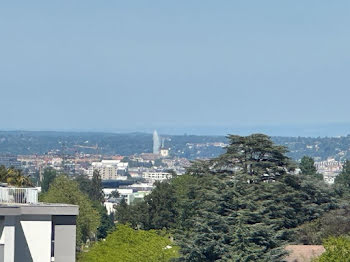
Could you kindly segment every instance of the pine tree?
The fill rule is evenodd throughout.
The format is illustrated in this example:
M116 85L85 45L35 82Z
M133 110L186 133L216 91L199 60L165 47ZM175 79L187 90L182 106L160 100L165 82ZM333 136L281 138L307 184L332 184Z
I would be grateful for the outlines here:
M181 261L197 262L202 261L277 261L282 261L285 254L283 246L292 236L294 228L304 222L318 217L323 212L332 208L332 202L329 194L315 183L293 174L295 166L287 156L285 147L275 145L267 135L255 134L247 137L235 136L229 136L230 142L226 153L213 160L195 163L187 172L196 178L193 195L188 197L188 205L192 208L190 216L181 225L176 236L181 249Z
M96 170L94 170L93 174L91 187L91 191L89 194L91 200L94 201L101 203L105 202L104 201L104 194L102 188L102 182L101 177L98 171Z

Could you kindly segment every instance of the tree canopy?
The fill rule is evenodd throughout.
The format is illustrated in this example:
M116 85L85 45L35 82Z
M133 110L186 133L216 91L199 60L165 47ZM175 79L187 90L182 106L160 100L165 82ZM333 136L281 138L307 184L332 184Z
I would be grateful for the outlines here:
M339 237L331 237L325 240L323 244L326 250L320 257L314 260L314 262L341 262L350 261L350 237L341 236Z
M308 245L321 245L324 240L330 237L335 237L347 235L350 235L350 206L347 205L340 208L326 213L319 218L307 223L303 224L298 230L298 237L297 239L300 243Z
M22 171L14 168L7 168L4 166L0 166L0 182L10 184L8 185L20 187L33 186L33 185L29 177L23 174L22 175Z
M100 218L98 213L93 207L93 203L89 200L87 196L80 191L77 182L70 180L66 175L59 175L53 182L50 187L48 191L41 196L41 201L49 203L62 203L75 205L79 205L79 214L77 218L77 244L81 244L86 242L89 238L95 238L97 228L100 222Z
M173 245L170 239L167 235L161 235L155 231L152 230L148 231L132 229L126 225L118 225L117 230L109 234L105 241L100 241L93 246L89 252L82 253L78 262L103 262L107 261L112 262L132 262L136 261L149 262L169 262L172 258L176 258L178 254L178 248Z
M321 180L323 179L323 175L319 173L317 173L317 168L316 170L314 159L308 156L304 156L301 160L300 164L299 166L302 174L304 175L313 177L318 179Z
M344 193L349 193L350 191L350 162L348 159L344 164L341 172L335 179L335 185L341 190L346 192Z
M57 173L54 169L50 168L46 168L43 173L43 178L41 182L41 189L43 193L47 192L48 191L51 184L55 179L57 177Z

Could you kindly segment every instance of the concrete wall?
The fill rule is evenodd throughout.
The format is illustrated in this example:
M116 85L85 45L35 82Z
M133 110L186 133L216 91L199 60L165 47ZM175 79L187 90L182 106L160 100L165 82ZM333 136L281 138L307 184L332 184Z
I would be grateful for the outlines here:
M5 206L0 208L0 262L50 262L54 253L55 262L75 262L76 228L76 216L78 213L78 206L58 204L56 205L31 205Z
M4 244L0 244L0 262L5 262L4 259Z
M27 215L18 217L16 224L15 241L15 262L47 262L51 260L51 216L47 215Z
M55 262L75 262L75 255L76 251L75 247L76 243L76 216L52 216L52 220L54 231L54 252Z

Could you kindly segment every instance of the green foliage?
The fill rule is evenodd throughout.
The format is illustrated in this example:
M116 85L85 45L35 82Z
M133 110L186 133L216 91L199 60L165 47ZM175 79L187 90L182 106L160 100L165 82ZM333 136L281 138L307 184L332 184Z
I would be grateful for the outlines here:
M192 225L186 224L190 221L187 219L193 215L193 204L192 199L195 194L196 187L195 186L197 182L198 178L194 176L187 174L183 174L185 175L177 176L170 181L171 185L174 187L176 200L174 204L176 211L177 215L175 228L187 228Z
M117 207L117 220L122 223L130 222L135 228L153 229L166 228L175 232L175 239L181 248L179 261L189 261L193 262L206 261L281 261L285 254L283 245L294 239L294 229L304 223L318 218L326 211L335 208L334 198L326 184L315 176L293 175L295 165L286 155L286 148L273 144L269 137L260 134L256 134L247 137L229 136L230 142L226 153L212 160L195 162L188 170L187 174L162 183L157 183L151 194L147 196L144 202L129 206L124 203Z
M317 172L313 158L312 158L308 156L304 156L301 160L299 167L300 167L302 174L307 176L311 176L318 179L322 180L323 179L323 175Z
M282 246L293 238L293 230L304 222L313 220L329 209L334 208L332 196L324 183L312 177L306 177L293 175L294 166L286 155L286 148L273 144L269 137L259 134L246 137L230 136L230 144L227 148L227 153L215 159L196 163L189 170L189 175L196 177L192 188L188 188L187 204L191 209L186 219L177 230L176 238L181 248L181 261L282 261L285 254Z
M150 229L167 229L174 228L178 220L179 209L177 205L181 196L177 194L175 186L171 183L167 181L162 182L156 182L155 187L150 195L145 196L144 201L139 202L131 205L127 205L124 199L121 202L116 208L115 216L117 221L122 224L129 223L135 228Z
M93 206L98 210L100 217L100 224L97 230L97 239L102 239L106 238L108 233L112 232L115 228L114 223L114 218L113 216L109 216L106 209L102 204L98 203L97 203Z
M96 243L89 252L82 253L78 262L103 262L107 261L112 262L132 262L136 261L149 262L166 262L171 261L172 258L176 258L178 254L177 247L173 246L168 236L162 236L156 233L158 232L152 230L148 231L138 230L134 230L125 225L118 225L117 230L107 236L106 240Z
M316 167L315 167L313 158L312 158L308 156L304 156L301 160L299 167L300 167L302 173L306 175L311 175L316 173L317 171Z
M337 189L343 192L342 193L350 194L350 161L348 160L344 163L342 171L335 179L335 186L339 188Z
M142 203L145 207L142 209L146 212L145 214L146 218L143 222L143 227L146 229L155 229L170 228L174 226L176 222L177 215L177 211L175 207L176 202L175 189L170 183L166 182L156 182L155 185L156 186L150 195L147 195Z
M89 193L90 199L97 202L102 203L104 202L104 194L102 188L102 184L101 177L98 171L96 170L94 170L92 179L91 184L91 190Z
M80 191L77 182L71 180L67 177L63 175L59 175L53 182L50 187L48 191L41 196L41 201L49 203L62 203L75 205L79 205L79 214L77 218L77 245L84 243L89 239L94 238L96 233L97 228L100 222L100 218L98 213L93 207L93 203L89 200L87 196Z
M125 199L123 198L120 203L120 204L117 205L115 209L115 218L118 223L124 224L128 223L133 224L134 222L134 216L137 214L134 214L132 207L133 206L128 206Z
M195 179L193 176L185 175L181 176L177 176L170 181L156 182L155 187L150 195L146 196L143 201L129 205L128 206L124 200L118 205L117 204L115 215L117 222L124 224L128 223L135 228L148 229L171 229L176 228L181 224L187 222L185 219L191 211L187 199L190 188Z
M90 179L84 175L78 175L80 176L76 176L74 180L78 183L80 191L84 193L89 196L89 198L91 197L92 187L92 183Z
M93 175L92 181L84 176L79 176L74 179L78 183L80 191L87 195L89 199L93 202L93 208L99 212L100 220L100 224L97 230L97 239L102 239L106 237L108 233L114 230L114 217L108 216L107 211L102 202L104 198L101 181L99 173L95 171Z
M341 236L339 237L331 237L324 241L323 246L325 247L326 251L318 258L313 261L316 262L345 262L350 261L350 238L348 237Z
M57 176L57 172L54 170L50 168L48 168L44 170L43 174L43 178L41 184L41 191L44 193L48 191L51 184L54 181Z
M3 166L0 166L0 182L5 183L12 186L20 187L33 186L31 181L29 177L22 174L22 171L14 168L7 168Z
M332 236L350 235L350 209L349 205L326 213L320 218L305 224L301 226L298 230L298 241L303 244L312 245L318 245L322 244L323 239L326 239Z

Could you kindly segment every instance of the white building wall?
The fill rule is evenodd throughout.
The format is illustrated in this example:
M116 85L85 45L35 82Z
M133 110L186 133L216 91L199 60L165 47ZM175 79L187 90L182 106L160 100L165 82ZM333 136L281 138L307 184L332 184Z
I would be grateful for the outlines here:
M148 181L153 181L151 182L158 181L162 181L173 178L171 177L173 176L169 173L165 172L143 172L142 177Z
M21 217L21 221L18 221L16 228L16 236L15 243L16 241L15 260L16 262L25 261L29 261L27 256L30 256L33 262L47 262L51 260L51 216L25 216ZM30 254L27 254L27 247Z

